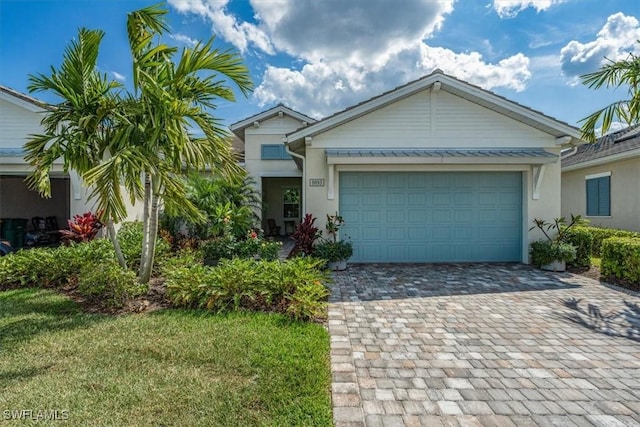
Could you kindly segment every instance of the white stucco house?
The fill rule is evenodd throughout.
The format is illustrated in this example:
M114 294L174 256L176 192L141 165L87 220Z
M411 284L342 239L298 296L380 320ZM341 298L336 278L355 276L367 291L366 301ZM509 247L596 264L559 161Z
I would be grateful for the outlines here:
M640 125L636 125L603 136L594 143L577 147L562 157L562 215L568 217L572 214L580 214L590 221L591 225L629 230L640 232Z
M577 128L436 70L431 74L318 121L281 105L233 124L230 130L244 142L246 168L258 183L266 207L263 212L263 227L274 221L285 232L290 232L306 212L313 214L322 229L327 214L341 213L346 222L341 237L349 236L354 246L353 262L528 262L528 244L541 237L536 231L528 231L534 218L552 219L561 215L561 150L584 143Z
M46 110L45 103L29 96L0 85L0 220L8 218L15 219L20 218L28 220L27 227L32 229L31 218L36 217L54 217L60 228L65 227L67 219L77 214L81 214L94 209L94 202L88 199L89 193L75 172L65 173L62 160L55 161L51 176L52 198L44 199L35 191L29 189L25 180L31 169L30 165L24 160L24 145L31 134L42 134L43 130L40 123ZM135 209L130 209L130 219L134 219L139 215Z

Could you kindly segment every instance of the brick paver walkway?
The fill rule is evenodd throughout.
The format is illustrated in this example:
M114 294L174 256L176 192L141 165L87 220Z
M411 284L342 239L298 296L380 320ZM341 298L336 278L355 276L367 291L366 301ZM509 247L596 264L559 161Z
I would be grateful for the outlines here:
M546 273L523 265L456 265L351 265L347 271L335 273L329 312L329 328L331 336L332 390L335 422L337 426L549 426L640 426L640 298L637 294L621 292L578 275Z

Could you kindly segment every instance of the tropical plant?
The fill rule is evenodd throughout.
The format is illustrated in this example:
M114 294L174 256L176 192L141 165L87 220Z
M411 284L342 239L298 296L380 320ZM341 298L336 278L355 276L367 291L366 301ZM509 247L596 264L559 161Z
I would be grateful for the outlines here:
M72 241L78 243L93 240L103 226L99 219L100 213L96 215L89 211L81 215L76 215L71 219L67 220L69 230L59 230L62 240L67 243Z
M551 242L566 242L566 234L571 228L584 225L589 221L584 219L583 219L581 215L575 215L571 214L571 221L567 226L565 217L558 218L554 218L552 223L545 220L537 219L533 219L534 225L528 230L531 231L537 228L542 232L547 240Z
M327 218L326 229L327 233L331 238L334 243L337 242L337 236L340 229L344 224L344 220L342 216L338 215L336 211L336 215L331 215L327 214Z
M202 215L186 196L182 174L202 171L209 166L222 175L235 176L240 170L230 149L226 131L204 108L215 108L215 101L220 99L232 101L236 98L227 82L233 83L246 96L252 87L248 71L237 53L213 49L213 38L206 43L183 49L175 61L178 49L161 43L160 38L168 29L165 19L167 11L158 4L128 14L127 33L133 61L133 92L115 92L119 85L97 71L96 62L103 32L80 29L77 41L71 43L65 53L60 69L53 68L51 76L31 76L30 91L50 91L62 98L62 102L54 106L43 119L45 135L35 136L25 146L27 153L25 157L34 168L28 183L45 195L50 196L49 174L54 160L63 157L66 170L74 169L92 190L91 196L102 211L116 250L117 246L113 224L126 217L123 187L132 200L142 200L144 228L139 275L139 282L148 283L153 268L160 205L195 220L203 220ZM127 264L120 253L118 258L122 266Z
M576 257L576 249L572 244L556 241L540 240L531 243L531 260L532 264L538 267L544 266L552 263L555 261L561 261L568 262L573 261Z
M352 242L343 240L335 242L335 241L326 240L315 245L313 255L318 258L324 259L328 262L335 262L347 260L353 255Z
M295 241L295 246L293 252L296 254L300 254L308 256L312 255L314 242L321 236L321 232L315 225L316 218L311 215L308 212L303 219L303 221L297 225L291 237Z
M627 58L616 61L607 59L607 63L598 70L581 76L582 82L592 89L598 89L602 87L611 88L618 88L627 86L628 99L616 101L581 120L582 124L582 138L593 143L596 139L596 126L601 123L601 134L606 134L615 120L620 120L630 125L640 122L640 56L630 52ZM640 39L636 42L640 45Z

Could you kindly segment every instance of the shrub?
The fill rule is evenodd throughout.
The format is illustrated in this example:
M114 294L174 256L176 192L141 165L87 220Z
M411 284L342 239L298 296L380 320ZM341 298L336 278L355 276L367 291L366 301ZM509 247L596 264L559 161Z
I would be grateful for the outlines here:
M594 256L600 257L601 255L602 242L606 239L613 237L619 237L640 238L640 233L624 230L608 228L594 227L579 227L588 231L593 237L593 244L592 251Z
M88 265L100 265L106 261L111 261L115 259L111 243L105 239L97 239L90 242L70 245L57 248L36 248L14 252L0 258L0 284L9 287L59 287L74 281L80 271Z
M94 264L85 266L78 276L78 292L83 295L91 297L96 297L107 306L114 307L122 307L129 300L135 297L145 294L148 290L148 286L137 282L135 272L128 270L123 270L116 262L108 262L101 265Z
M81 215L76 215L71 219L67 220L69 230L59 230L62 240L66 243L72 241L78 243L92 241L103 226L98 217L99 217L100 213L97 216L89 211Z
M601 272L605 277L611 276L637 284L640 284L640 239L625 237L611 237L602 242L602 250Z
M137 270L139 266L141 257L143 236L143 223L138 221L126 222L121 223L117 236L124 257L129 267L133 270ZM159 260L168 255L170 251L169 243L163 239L157 238L155 257Z
M291 237L295 241L295 246L293 252L297 254L301 254L309 256L313 253L313 246L315 241L319 238L321 234L315 224L316 219L310 214L306 214L302 222L297 225L295 230Z
M296 319L313 319L323 317L325 313L328 290L324 285L328 278L327 274L319 269L322 260L310 258L300 258L285 262L273 261L260 261L236 258L232 260L223 260L215 269L199 265L185 266L166 272L167 295L175 305L204 308L218 312L245 309L279 312L284 313Z
M568 243L554 242L546 240L540 240L531 243L531 263L538 267L549 264L557 260L569 262L575 259L576 255L576 250L574 246Z
M281 242L273 241L262 241L258 250L258 254L260 259L268 261L273 261L278 259L280 251L282 244Z
M568 264L576 267L587 268L591 266L591 261L593 242L593 237L591 233L585 229L575 227L571 229L565 230L563 240L576 248L576 258Z

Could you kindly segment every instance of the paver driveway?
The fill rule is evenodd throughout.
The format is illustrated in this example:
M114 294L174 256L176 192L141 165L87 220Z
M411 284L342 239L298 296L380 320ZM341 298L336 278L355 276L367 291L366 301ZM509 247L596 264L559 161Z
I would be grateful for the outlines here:
M605 287L593 280L576 275L548 273L522 265L354 265L344 272L335 273L329 312L335 425L393 426L397 425L460 426L640 426L640 296Z

